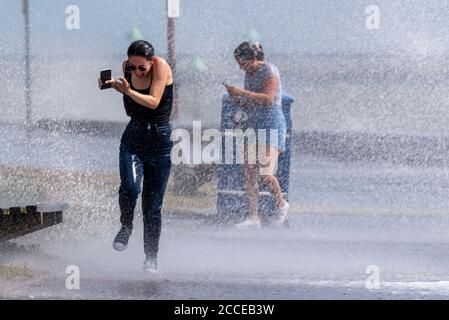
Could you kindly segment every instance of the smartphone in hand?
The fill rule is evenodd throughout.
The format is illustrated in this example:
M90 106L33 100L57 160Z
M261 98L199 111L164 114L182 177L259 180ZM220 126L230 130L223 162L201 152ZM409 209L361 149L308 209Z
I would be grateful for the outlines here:
M110 84L105 84L106 81L111 80L112 80L112 73L111 69L105 69L107 70L102 70L100 73L100 89L102 90L107 89L112 87L112 85Z

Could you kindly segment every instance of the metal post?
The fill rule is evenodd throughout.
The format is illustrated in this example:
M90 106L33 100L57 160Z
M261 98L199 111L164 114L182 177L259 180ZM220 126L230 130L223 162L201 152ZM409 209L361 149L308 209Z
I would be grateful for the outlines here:
M31 91L32 82L31 77L31 59L30 36L30 23L29 4L29 0L22 0L22 5L25 22L25 94L26 116L26 130L27 140L31 139L30 138L32 109L31 111L32 106Z
M167 14L168 18L167 27L167 33L168 55L168 62L172 70L174 82L174 91L173 102L172 119L178 119L179 114L178 101L178 95L179 83L177 82L176 71L176 65L175 42L175 18L179 16L179 0L167 0Z

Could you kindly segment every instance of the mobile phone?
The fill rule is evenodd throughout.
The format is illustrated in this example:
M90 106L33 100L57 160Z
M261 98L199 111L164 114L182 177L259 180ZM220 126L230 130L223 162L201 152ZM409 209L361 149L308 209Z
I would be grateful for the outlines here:
M107 89L112 87L112 85L110 84L105 84L106 81L112 79L112 73L111 69L105 69L107 70L102 70L100 73L100 81L101 81L100 85L100 89L102 90Z

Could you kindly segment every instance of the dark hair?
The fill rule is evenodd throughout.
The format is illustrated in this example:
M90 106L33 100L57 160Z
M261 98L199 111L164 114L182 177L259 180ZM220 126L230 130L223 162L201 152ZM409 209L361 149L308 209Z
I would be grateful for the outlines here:
M136 40L138 41L134 41L129 47L127 53L128 57L133 56L140 56L150 60L154 57L154 48L151 43L148 42L143 40Z
M241 44L235 49L234 54L235 58L238 59L250 60L255 59L262 61L264 60L264 52L262 47L260 43L258 42L250 42L246 41Z

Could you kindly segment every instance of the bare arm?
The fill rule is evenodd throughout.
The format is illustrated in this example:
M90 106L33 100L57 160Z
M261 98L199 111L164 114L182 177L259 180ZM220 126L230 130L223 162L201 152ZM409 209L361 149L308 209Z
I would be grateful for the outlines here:
M170 72L170 68L168 64L165 60L159 58L154 64L153 77L152 83L149 95L142 94L138 92L131 89L126 94L132 98L133 100L142 105L151 109L155 109L158 107L167 84Z
M158 58L153 65L153 78L151 87L149 95L143 94L131 89L129 84L123 76L119 78L120 82L117 82L114 80L109 81L116 90L128 96L136 102L142 105L151 109L156 109L159 104L165 89L165 87L171 74L170 68L168 64L164 59ZM122 63L123 73L125 70L125 66L126 60Z
M272 77L265 81L264 84L263 92L259 93L253 92L239 88L230 86L226 86L227 90L231 96L246 98L260 104L267 105L272 105L275 101L277 90L278 81L276 77Z

